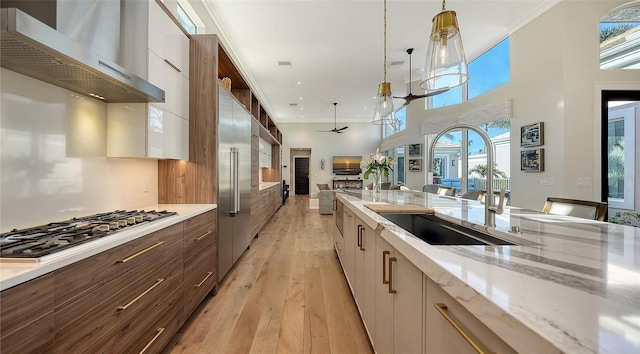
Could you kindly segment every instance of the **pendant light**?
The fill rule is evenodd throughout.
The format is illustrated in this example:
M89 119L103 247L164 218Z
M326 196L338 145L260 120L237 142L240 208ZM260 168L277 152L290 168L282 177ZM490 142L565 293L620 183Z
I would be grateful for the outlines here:
M424 89L428 92L455 87L465 83L468 79L468 68L455 11L449 11L445 10L445 0L442 1L442 12L438 14L433 18L432 23L433 24L429 42L422 81L420 87Z
M396 124L396 122L390 83L386 79L386 73L387 31L387 9L386 0L384 0L384 30L383 34L384 42L384 82L379 85L375 108L372 123L381 125L386 124Z

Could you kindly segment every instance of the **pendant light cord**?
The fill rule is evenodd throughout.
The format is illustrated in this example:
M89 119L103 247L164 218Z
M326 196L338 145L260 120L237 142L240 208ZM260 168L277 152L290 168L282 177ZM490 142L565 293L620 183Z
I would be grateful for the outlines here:
M384 29L383 34L384 42L383 40L384 46L384 78L383 82L387 82L386 77L387 73L386 69L387 57L387 4L386 0L384 0Z
M443 0L442 3L442 12L446 11L445 10L445 0Z

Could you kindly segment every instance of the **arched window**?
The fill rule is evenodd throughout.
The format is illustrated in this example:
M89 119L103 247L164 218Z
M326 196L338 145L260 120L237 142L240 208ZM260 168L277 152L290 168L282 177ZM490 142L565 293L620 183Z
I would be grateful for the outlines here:
M600 19L600 69L640 69L640 1L634 1L634 2L618 7L607 14Z

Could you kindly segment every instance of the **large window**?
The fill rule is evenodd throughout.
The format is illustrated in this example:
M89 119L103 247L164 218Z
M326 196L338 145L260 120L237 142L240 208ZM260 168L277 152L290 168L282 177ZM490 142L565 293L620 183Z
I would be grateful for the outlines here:
M185 9L184 5L178 3L177 10L177 19L184 29L190 34L197 34L197 26L195 22Z
M610 102L608 126L608 139L607 143L608 159L607 177L608 183L608 203L611 208L634 210L635 206L635 160L636 154L635 145L636 123L636 108L640 106L637 102Z
M458 104L492 90L510 81L510 39L506 38L477 58L469 63L469 79L465 86L466 90L461 86L456 87L444 93L428 98L425 102L426 108L436 108Z
M471 99L510 81L510 42L508 37L498 44L470 63L469 68L468 95L468 99Z
M397 120L397 124L393 125L383 125L383 137L385 138L397 133L406 129L406 106L395 112L395 116Z

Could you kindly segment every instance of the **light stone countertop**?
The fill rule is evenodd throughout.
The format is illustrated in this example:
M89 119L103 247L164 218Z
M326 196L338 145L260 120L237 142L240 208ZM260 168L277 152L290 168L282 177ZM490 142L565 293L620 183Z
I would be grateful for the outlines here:
M271 187L280 185L281 182L260 182L259 185L259 190L263 190Z
M511 246L432 246L363 206L368 203L415 204L433 209L437 217L457 223L470 222L482 225L484 221L484 205L479 202L412 191L383 191L373 199L370 191L357 192L340 192L335 195L374 230L379 224L385 227L379 234L513 348L520 352L540 352L531 333L535 333L563 352L570 353L640 353L640 229L626 226L563 216L550 215L530 210L507 207L502 215L496 215L496 227L490 233L527 245ZM508 233L512 226L520 226L521 234Z
M20 261L15 262L4 259L0 261L0 291L20 284L81 260L131 241L198 215L217 208L217 204L160 204L136 209L147 210L165 210L178 213L177 215L166 217L156 221L131 227L104 237L93 240L40 258L39 262Z

